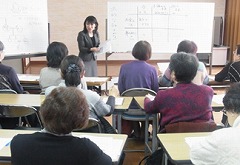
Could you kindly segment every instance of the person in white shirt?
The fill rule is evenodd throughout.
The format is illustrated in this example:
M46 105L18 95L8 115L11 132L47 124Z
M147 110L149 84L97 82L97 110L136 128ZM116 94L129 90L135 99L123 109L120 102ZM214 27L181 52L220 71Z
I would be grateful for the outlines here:
M226 94L223 99L223 102L227 117L228 117L228 123L233 127L219 129L213 132L208 136L200 141L196 142L191 146L190 151L190 158L193 164L200 165L240 165L240 83L236 83L231 85L231 87L227 90Z

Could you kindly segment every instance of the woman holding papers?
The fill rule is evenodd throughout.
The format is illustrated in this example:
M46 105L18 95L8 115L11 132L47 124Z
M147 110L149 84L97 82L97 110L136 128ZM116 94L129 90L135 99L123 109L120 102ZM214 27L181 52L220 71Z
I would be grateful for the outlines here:
M78 43L79 53L79 57L81 57L84 62L85 66L85 68L86 74L85 72L86 77L96 77L98 76L97 69L97 58L96 53L100 51L99 47L100 43L99 35L98 30L98 24L97 19L93 16L89 16L85 19L84 23L84 27L83 31L79 32L77 39Z
M112 161L110 157L104 153L95 143L86 138L74 137L71 133L73 129L80 128L84 128L88 122L89 113L87 100L83 93L75 87L60 87L53 90L46 98L42 104L39 112L45 128L44 130L30 134L21 134L17 135L12 139L10 147L11 147L11 160L13 165L54 165L52 164L63 165L69 164L73 165L86 164L93 165L98 164L111 165Z
M192 163L198 165L202 164L221 165L240 165L240 142L239 144L240 135L240 83L236 83L231 85L231 87L227 90L226 94L223 99L224 108L228 117L228 123L233 127L219 129L211 133L210 135L199 141L194 142L191 146L190 156Z
M82 90L81 79L84 73L84 66L83 62L80 57L79 57L75 55L67 55L63 60L61 64L61 72L63 80L59 85L60 86L68 87L73 86L77 87L85 95L89 105L89 109L90 111L89 116L93 118L98 119L99 116L103 117L104 116L111 115L114 109L115 103L115 98L113 95L108 97L107 103L105 103L97 93L91 90L87 90L83 89ZM47 88L44 95L48 95L53 89L57 87L58 86L52 86L48 88ZM91 130L93 131L88 131L90 132L94 132L99 130Z
M160 132L165 132L165 126L169 124L180 122L206 122L212 120L212 109L211 104L213 96L213 90L211 87L204 85L197 85L192 82L197 72L198 66L198 59L193 55L182 52L176 53L171 56L170 61L169 67L171 72L171 78L176 85L175 87L170 89L164 90L160 90L157 95L153 100L151 96L147 95L144 101L144 107L146 112L151 113L161 113L161 118L159 122L160 128Z

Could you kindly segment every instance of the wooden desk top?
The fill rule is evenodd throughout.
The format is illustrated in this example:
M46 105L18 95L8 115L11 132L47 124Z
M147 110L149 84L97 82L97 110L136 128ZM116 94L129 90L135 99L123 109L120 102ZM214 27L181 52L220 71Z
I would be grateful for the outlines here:
M224 106L222 102L220 104L220 100L222 100L224 96L225 95L214 95L212 100L212 104L211 104L213 108L223 108ZM142 96L138 96L140 97L134 97L134 98L138 103L143 110L144 108L144 98L146 97Z
M0 94L0 104L3 105L23 105L36 107L40 107L41 105L41 104L45 98L45 95L35 94ZM122 97L124 98L123 103L122 105L116 105L115 108L117 110L124 110L128 109L130 104L132 100L132 97Z
M40 107L41 104L45 98L45 95L33 94L0 94L0 104L3 105L23 105L27 106Z
M114 157L112 157L112 161L114 162L118 162L124 146L126 142L127 138L127 135L121 134L106 134L92 133L88 133L72 132L73 136L84 136L89 137L87 136L96 137L100 137L104 138L104 137L113 139L112 143L114 146L111 147L114 148ZM11 138L18 134L30 134L35 132L37 131L27 130L14 130L0 129L0 138ZM4 147L0 151L0 161L1 163L2 159L9 160L11 156L10 147L9 145ZM114 144L118 143L118 145L114 145ZM101 149L101 145L99 145L100 147ZM117 148L115 147L118 146ZM103 148L102 150L104 150Z
M115 110L127 110L129 107L133 98L131 97L122 97L120 98L124 98L123 103L122 105L115 105Z
M84 77L85 80L88 86L100 86L107 82L108 81L112 80L111 79L111 77Z
M185 137L195 137L206 136L210 134L209 132L203 132L199 133L167 133L157 134L157 136L160 141L161 146L163 147L169 159L175 162L177 162L177 164L185 163L189 163L191 162L190 159L189 151L190 149L188 145L185 141Z
M41 77L37 74L17 74L18 77L21 84L33 84L38 85L39 83L39 77ZM108 81L112 80L111 79L110 77L84 77L84 79L85 79L88 86L100 86L107 82Z

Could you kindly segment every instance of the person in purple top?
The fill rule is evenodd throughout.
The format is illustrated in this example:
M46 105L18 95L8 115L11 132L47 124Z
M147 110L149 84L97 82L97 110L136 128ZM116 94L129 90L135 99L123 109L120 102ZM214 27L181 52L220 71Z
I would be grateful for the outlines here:
M23 87L21 85L18 78L16 73L14 69L12 67L2 64L2 60L4 59L4 45L0 40L0 89L11 89L21 94L24 93Z
M150 59L152 54L152 52L151 45L146 41L138 41L133 48L132 53L133 56L136 60L130 62L122 65L120 69L118 84L118 89L120 94L121 94L126 90L132 88L147 88L157 92L159 88L158 81L157 71L155 67L147 63L146 61ZM122 122L122 132L129 135L132 133L133 127L133 122L124 120ZM138 136L140 135L135 135Z
M197 85L192 82L197 72L198 66L198 60L195 56L185 53L181 52L172 55L170 61L169 67L171 71L171 77L175 84L176 82L176 87L170 89L158 91L157 96L152 100L152 97L148 95L145 97L144 104L144 108L147 113L160 113L161 117L159 121L160 127L160 132L165 132L165 126L169 124L183 121L188 122L212 121L212 109L211 105L212 99L214 93L212 88L206 85Z
M120 69L118 84L118 88L121 95L125 90L132 88L147 88L157 92L159 88L158 81L157 72L155 67L147 63L146 61L150 59L152 54L151 51L151 45L146 41L138 41L133 48L132 53L133 56L136 60L130 62L122 65Z

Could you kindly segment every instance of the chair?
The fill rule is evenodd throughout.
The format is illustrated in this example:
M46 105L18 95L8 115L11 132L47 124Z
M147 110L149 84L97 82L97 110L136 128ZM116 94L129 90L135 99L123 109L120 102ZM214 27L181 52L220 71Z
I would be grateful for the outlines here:
M165 126L166 132L167 133L176 133L193 132L211 132L215 130L216 130L217 126L215 122L213 121L209 121L205 122L180 122L169 124Z
M157 117L158 119L157 114L150 115L145 112L139 105L137 109L128 109L128 111L123 113L122 115L122 119L126 120L135 121L144 121L145 123L145 139L144 137L145 145L145 155L147 152L147 150L151 152L152 152L156 149L154 149L157 145L157 138L156 134L157 130ZM144 96L148 94L150 94L154 96L156 96L156 92L150 89L144 88L132 88L125 91L120 95L122 96L126 96L133 97L140 96ZM153 122L153 127L152 132L153 130L152 136L153 134L152 141L152 147L149 146L148 137L149 120L152 120ZM136 104L136 100L134 98L131 104L134 103Z
M33 107L28 106L12 105L0 105L0 119L3 118L19 118L19 119L18 123L17 128L22 128L31 127L31 126L27 118L27 116L36 114L36 118L41 129L43 126L37 110ZM22 117L24 117L26 121L26 127L24 127L22 121Z
M94 118L89 118L88 124L85 128L75 129L74 128L73 132L93 132L93 130L96 130L96 129L93 128L97 128L97 130L98 133L102 133L102 129L100 121Z

